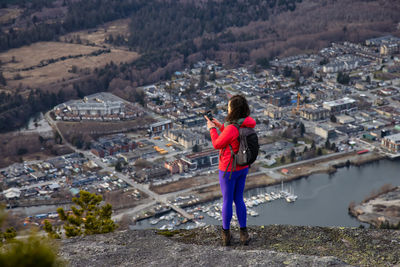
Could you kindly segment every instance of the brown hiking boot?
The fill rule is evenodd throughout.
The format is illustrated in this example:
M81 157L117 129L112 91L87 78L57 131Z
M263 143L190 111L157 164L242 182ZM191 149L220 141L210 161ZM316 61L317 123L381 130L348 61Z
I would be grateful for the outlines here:
M249 235L247 229L247 227L243 227L245 228L240 228L240 241L242 245L248 245L248 244L250 240Z
M229 228L228 230L222 229L221 235L222 239L222 245L225 246L229 246L230 244L231 238L231 234Z

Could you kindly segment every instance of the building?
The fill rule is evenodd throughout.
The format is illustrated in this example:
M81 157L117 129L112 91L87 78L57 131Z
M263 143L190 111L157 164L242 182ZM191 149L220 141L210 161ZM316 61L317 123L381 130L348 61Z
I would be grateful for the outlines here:
M393 35L385 35L387 36L377 37L379 38L374 38L366 40L366 45L369 46L376 46L378 47L384 44L387 44L395 42L400 42L400 38L392 36Z
M305 119L314 121L327 119L330 115L330 111L324 108L304 108L300 110L300 116Z
M182 160L186 162L188 164L189 170L195 170L200 168L216 166L218 163L219 151L213 148L200 152L187 154L182 157Z
M310 93L309 96L311 100L316 100L316 101L325 99L327 96L328 95L324 92L320 90L316 90L316 91Z
M275 106L271 104L268 104L266 109L264 111L264 115L268 116L269 118L276 119L281 119L283 116L284 112L283 108Z
M344 71L350 71L359 67L360 63L359 61L355 60L350 60L348 61L336 61L323 66L322 70L323 70L324 73L334 73Z
M347 124L355 122L355 119L353 117L345 115L338 115L337 117L336 115L337 122L341 124Z
M87 96L80 100L71 100L56 106L53 110L58 120L72 120L76 121L83 120L108 121L123 120L128 120L143 116L144 113L143 109L112 94L106 92L102 92Z
M179 120L178 122L183 126L181 127L187 128L200 126L204 126L205 125L205 121L203 116L191 116Z
M399 153L400 151L400 133L398 134L397 134L386 136L382 139L381 144L381 146L393 153Z
M149 129L151 134L159 134L165 131L173 128L173 124L171 120L167 120L163 121L151 124Z
M269 103L275 106L280 107L286 106L290 105L291 101L291 97L290 92L286 91L276 91L269 95L268 95L267 99L268 103Z
M399 53L399 43L393 42L394 43L382 44L380 47L380 54L385 56Z
M337 113L341 113L341 112L353 109L356 109L356 100L346 97L344 97L344 98L332 101L323 102L323 108L327 109L332 113L336 114Z
M135 176L140 179L141 182L146 182L150 180L157 179L165 178L169 173L169 172L170 171L163 166L155 166L153 167L140 170L135 173Z
M191 131L185 130L172 130L166 132L165 136L171 140L185 147L186 149L194 147L196 145L200 146L205 144L206 140L203 134L199 134Z
M16 199L20 198L21 192L21 190L17 188L10 188L8 189L3 191L3 193L6 199L9 200Z
M95 155L102 158L106 156L110 156L114 155L118 153L125 153L134 150L137 146L136 142L135 142L130 139L124 134L117 134L113 135L99 138L97 142L92 142L91 147L91 152Z
M170 162L165 162L164 167L169 170L172 175L178 173L182 173L187 171L188 169L188 163L180 159L175 160Z
M320 125L315 127L315 134L325 139L329 139L334 138L336 137L336 133L335 130L332 126L326 125Z

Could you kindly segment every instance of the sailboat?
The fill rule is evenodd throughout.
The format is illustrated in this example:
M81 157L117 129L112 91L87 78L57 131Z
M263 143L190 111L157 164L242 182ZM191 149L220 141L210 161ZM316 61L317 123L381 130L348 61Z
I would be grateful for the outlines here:
M291 191L293 190L292 189L290 186L290 191L289 191L287 196L285 197L286 201L290 203L295 201L297 200L297 196L293 194L295 193Z

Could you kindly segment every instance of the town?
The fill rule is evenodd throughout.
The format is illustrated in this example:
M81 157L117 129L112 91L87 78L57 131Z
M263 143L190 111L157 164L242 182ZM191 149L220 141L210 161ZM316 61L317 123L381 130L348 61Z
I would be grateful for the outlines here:
M260 154L250 173L256 187L278 184L282 189L256 196L245 202L250 206L285 197L288 202L296 201L297 196L283 188L282 182L292 175L299 176L307 174L307 163L319 161L327 167L332 167L335 162L348 162L355 159L372 160L385 157L394 158L400 157L400 39L391 35L367 40L362 45L348 42L334 43L315 54L305 54L272 60L263 66L253 66L228 69L216 62L201 61L187 69L175 72L172 79L138 88L144 92L144 107L106 92L87 96L80 100L72 100L54 107L41 123L50 125L62 138L65 134L56 125L60 122L86 123L90 121L119 123L125 121L140 121L143 116L150 116L155 122L144 121L139 129L97 137L83 145L79 140L70 146L74 153L38 161L16 163L0 171L0 180L3 191L0 200L7 203L8 208L18 211L25 225L41 223L44 218L57 221L56 205L70 205L71 197L83 190L103 194L113 205L116 219L129 218L132 224L142 219L163 214L172 209L179 213L177 221L170 228L191 220L200 221L204 216L197 212L201 210L218 219L218 204L203 204L220 197L216 189L217 180L218 151L213 148L203 115L208 109L222 122L227 114L227 101L231 95L245 94L251 108L251 115L256 121L260 147ZM157 218L152 224L165 228ZM248 210L250 216L257 216L256 211ZM37 207L28 213L24 207Z

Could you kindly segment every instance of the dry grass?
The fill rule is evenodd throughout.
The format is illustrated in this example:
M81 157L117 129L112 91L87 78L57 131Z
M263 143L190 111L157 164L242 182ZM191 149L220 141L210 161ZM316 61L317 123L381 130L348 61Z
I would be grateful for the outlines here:
M14 8L2 8L4 9L0 9L0 24L3 24L8 22L15 18L19 17L22 12L22 9Z
M182 190L194 187L211 183L217 181L217 177L213 175L214 176L198 176L190 178L182 179L178 181L158 186L153 186L152 185L151 190L159 194L165 194Z
M51 140L46 141L46 143L41 144L39 140L39 134L35 133L24 133L15 132L11 133L0 134L0 156L0 168L2 168L17 162L24 160L35 160L44 159L58 155L66 154L74 152L62 145L55 145L53 141ZM22 155L18 155L18 151L25 148L27 153Z
M101 26L94 30L93 29L89 30L84 30L76 32L70 33L59 38L63 41L74 40L78 34L82 42L83 43L87 43L94 44L100 46L105 46L110 47L110 45L104 42L105 38L111 35L115 36L119 34L128 37L129 33L129 19L122 19L107 23Z
M90 121L74 122L57 122L58 127L63 134L64 137L71 141L72 137L81 135L82 136L98 136L123 132L137 131L148 128L150 124L155 122L154 118L148 117L143 117L128 121L104 122L94 122Z
M68 59L56 62L43 67L36 67L31 70L19 70L39 65L42 60L55 59L82 54L87 55L102 48L98 47L56 42L39 42L32 45L10 50L0 54L0 60L5 63L3 66L4 71L3 73L7 81L9 87L16 88L20 83L24 87L33 87L33 88L56 83L63 80L68 80L77 78L83 74L79 73L71 73L70 71L74 65L81 69L88 69L93 70L94 68L103 66L112 61L117 64L121 62L129 62L134 60L138 57L138 53L116 49L112 49L110 53L104 53L97 56L86 56ZM13 80L18 73L23 79ZM14 62L11 61L14 56Z

